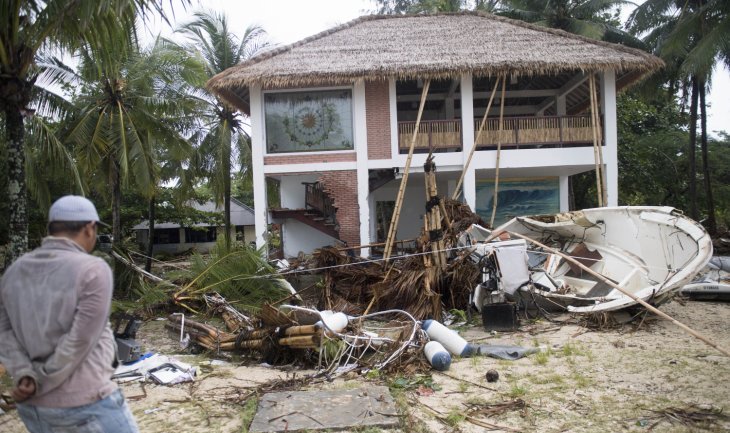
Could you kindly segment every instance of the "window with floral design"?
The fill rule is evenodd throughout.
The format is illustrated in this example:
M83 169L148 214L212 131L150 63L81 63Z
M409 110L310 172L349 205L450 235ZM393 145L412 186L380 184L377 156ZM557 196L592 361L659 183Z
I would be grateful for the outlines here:
M282 153L320 151L353 150L352 93L350 89L335 90L266 93L264 98L265 108L266 142L268 153Z

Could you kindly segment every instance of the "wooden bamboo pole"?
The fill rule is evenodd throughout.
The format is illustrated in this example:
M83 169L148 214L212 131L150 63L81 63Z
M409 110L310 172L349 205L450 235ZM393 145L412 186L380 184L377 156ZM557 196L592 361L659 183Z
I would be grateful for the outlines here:
M603 155L602 148L603 134L600 119L600 110L598 104L598 87L595 82L595 78L592 74L590 78L594 80L593 91L593 111L595 115L594 126L595 124L597 139L597 148L599 157L599 161L602 197L603 204L607 206L607 191Z
M386 265L390 257L392 248L399 219L405 191L409 174L410 167L423 111L430 86L430 80L427 80L424 84L414 131L410 142L409 151L400 187L398 193L397 198L388 233L383 259Z
M452 200L457 200L461 192L461 186L467 170L469 167L476 148L487 121L488 116L500 79L504 80L505 74L498 76L490 96L486 110L481 122L467 161L463 169L459 180L452 196Z
M670 321L681 328L685 331L727 356L730 357L730 351L720 347L703 335L684 324L680 322L638 297L624 289L614 282L599 273L594 271L574 258L555 249L547 246L532 238L515 232L507 231L511 235L523 239L561 257L566 260L578 266L584 271L599 279L632 299L650 311ZM485 241L487 242L500 234L493 234Z
M320 341L319 335L302 335L298 336L295 336L278 339L278 343L282 345L305 346L315 346L319 345Z
M595 79L592 73L589 78L589 85L592 127L593 143L596 177L596 181L598 205L600 207L604 207L603 194L603 190L602 169L600 165L600 159L598 145L598 140L596 127L595 98Z
M315 325L303 325L299 326L292 326L283 331L286 336L295 336L302 335L315 334L318 330Z
M495 169L495 180L492 212L490 220L490 226L493 227L496 214L498 199L499 173L501 152L501 148L503 127L503 118L504 108L506 76L503 76L502 82L500 106L499 123L497 145L497 149Z

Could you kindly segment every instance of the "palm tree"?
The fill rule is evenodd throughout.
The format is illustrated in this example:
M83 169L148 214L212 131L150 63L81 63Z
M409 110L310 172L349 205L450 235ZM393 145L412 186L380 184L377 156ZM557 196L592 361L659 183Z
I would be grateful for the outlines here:
M457 12L461 10L465 10L472 9L476 11L491 12L497 11L501 0L475 0L471 1L465 0L375 0L377 14L429 13Z
M43 47L52 47L59 50L73 50L83 43L95 43L100 36L122 31L133 24L136 16L154 10L164 17L161 4L148 0L111 0L107 1L83 0L0 0L0 109L4 121L8 160L8 197L10 204L10 240L6 255L6 263L10 263L27 249L28 237L27 198L24 121L34 112L31 103L33 89L40 71L37 65L37 55Z
M551 28L555 28L594 39L623 44L634 47L643 48L642 42L628 33L620 29L620 22L614 13L617 8L626 5L633 5L631 1L620 0L503 0L505 10L500 14L513 18Z
M189 146L184 136L185 128L191 128L194 123L193 113L197 110L197 100L188 96L190 84L201 85L200 81L195 81L202 73L202 67L197 60L190 57L175 45L159 39L151 49L137 52L133 40L123 38L115 42L111 40L101 47L90 47L82 52L79 73L81 89L76 99L79 111L69 129L68 138L75 146L78 162L97 188L103 190L108 186L112 191L101 191L111 198L113 238L121 241L121 217L122 187L131 183L139 192L153 203L158 182L180 168L189 154ZM174 167L162 173L161 158Z
M668 77L670 83L684 82L685 95L689 92L690 106L690 137L688 149L689 165L689 184L690 216L699 219L696 189L696 165L697 121L699 113L700 127L700 146L702 154L705 196L708 215L707 224L709 231L714 234L717 230L709 167L708 167L705 95L711 82L712 69L716 63L723 62L730 66L730 41L727 36L730 32L730 4L723 0L647 0L632 13L629 23L630 30L636 34L646 34L645 39L651 46L655 54L663 58L668 65L671 73Z
M216 202L224 204L225 246L230 248L230 232L231 164L232 158L237 157L244 175L252 176L250 138L245 129L244 116L232 108L211 95L206 95L207 108L202 115L203 129L192 137L193 141L198 143L199 166L209 180ZM204 61L207 78L211 78L215 75L252 57L269 45L264 39L267 32L257 26L248 26L240 40L230 30L225 16L211 11L196 12L193 21L182 26L178 31L190 40L184 47L193 53L197 53Z

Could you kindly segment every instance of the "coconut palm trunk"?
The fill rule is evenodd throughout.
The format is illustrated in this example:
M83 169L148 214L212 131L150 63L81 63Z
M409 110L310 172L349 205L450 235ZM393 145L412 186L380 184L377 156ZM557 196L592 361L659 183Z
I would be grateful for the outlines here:
M702 168L704 183L706 206L708 214L706 227L707 226L709 232L713 235L717 233L717 225L715 215L715 211L708 157L707 130L707 118L705 98L706 94L706 87L704 82L701 82L699 88L700 112L701 142Z
M112 169L110 174L111 180L112 206L112 227L113 241L120 245L122 240L121 225L121 204L122 200L121 183L121 176L119 164L114 160L111 165Z
M148 208L148 219L149 223L148 232L148 240L147 244L146 255L145 269L147 272L151 272L154 241L155 212L155 202L156 204L155 196L153 196L149 199Z
M18 108L10 106L5 108L5 121L8 150L7 156L8 170L8 199L11 204L10 208L9 229L9 245L5 255L5 268L28 249L28 225L25 169L24 134L23 116Z
M697 122L698 100L699 92L697 79L694 75L691 79L691 94L690 115L688 156L689 196L690 217L696 220L698 219L697 197L696 180L696 162Z

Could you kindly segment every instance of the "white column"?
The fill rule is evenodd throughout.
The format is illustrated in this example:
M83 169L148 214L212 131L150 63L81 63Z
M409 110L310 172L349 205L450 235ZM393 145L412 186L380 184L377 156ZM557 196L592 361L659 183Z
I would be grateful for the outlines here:
M603 155L606 179L607 199L607 206L618 206L618 169L617 146L617 124L616 101L616 87L615 72L611 70L606 70L601 75L601 106L603 117L603 124L604 142Z
M357 170L357 191L359 212L360 236L360 245L366 245L371 243L370 234L370 221L368 159L367 124L366 110L365 83L363 79L360 79L355 82L353 92L353 112L354 140L356 152ZM367 257L369 254L369 248L362 248L360 251L361 256Z
M462 143L463 167L465 167L474 144L475 136L474 121L473 83L471 74L463 74L461 77L461 105L462 127ZM474 212L475 210L476 195L475 192L476 186L475 173L472 159L472 164L466 169L462 186L464 201Z
M265 235L268 229L268 213L264 167L265 140L264 135L265 126L263 100L261 86L255 85L250 88L250 116L252 128L251 140L252 148L253 184L254 194L254 215L256 242L257 248L261 248L266 242Z
M565 212L569 211L569 176L559 176L560 211L561 212Z

